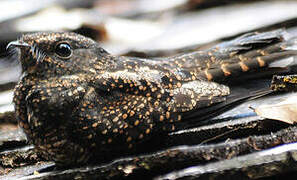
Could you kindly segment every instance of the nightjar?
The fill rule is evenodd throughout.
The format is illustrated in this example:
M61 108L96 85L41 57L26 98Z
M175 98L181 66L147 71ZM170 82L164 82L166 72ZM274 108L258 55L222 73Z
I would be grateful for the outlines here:
M294 61L287 59L297 54L293 47L296 46L296 41L285 37L286 33L281 30L264 33L252 33L241 36L231 41L225 42L207 50L156 59L142 59L134 57L114 56L105 51L97 42L78 34L67 32L43 32L23 35L20 39L9 44L7 48L17 48L23 74L14 92L15 111L19 124L35 147L45 158L55 161L60 166L86 163L90 161L96 161L100 162L118 157L144 152L154 145L151 140L157 140L170 132L183 128L183 124L197 122L217 114L231 107L233 103L241 101L251 97L263 95L270 92L269 85L259 86L257 79L264 77L270 78L273 74L285 74L293 71L290 64Z

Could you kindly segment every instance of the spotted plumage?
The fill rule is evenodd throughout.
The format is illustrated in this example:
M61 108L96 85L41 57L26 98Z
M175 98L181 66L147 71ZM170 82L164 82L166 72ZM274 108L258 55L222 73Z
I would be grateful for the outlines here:
M61 165L67 165L87 162L93 159L109 160L116 157L141 152L145 147L149 147L151 139L176 130L178 126L194 115L197 121L203 117L194 114L201 111L207 107L225 102L232 94L233 86L229 84L239 79L250 78L256 72L266 72L270 64L276 60L294 55L295 51L285 49L293 42L284 40L281 31L260 34L249 34L207 50L156 60L113 56L100 47L99 44L90 39L74 33L37 33L24 35L17 41L9 43L9 47L17 47L19 51L20 61L22 65L23 75L15 90L14 99L16 114L20 125L40 153L46 158L54 161Z

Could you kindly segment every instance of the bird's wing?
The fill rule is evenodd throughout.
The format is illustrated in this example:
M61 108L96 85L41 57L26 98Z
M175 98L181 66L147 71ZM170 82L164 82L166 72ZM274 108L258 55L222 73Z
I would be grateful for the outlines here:
M288 46L295 43L295 40L285 40L282 30L260 34L248 34L215 48L206 51L183 55L171 59L157 60L142 59L126 57L120 57L117 62L116 66L94 77L93 81L93 85L98 92L105 92L107 98L113 98L115 103L106 105L121 110L126 107L128 113L137 111L141 114L147 114L146 120L150 118L160 121L173 122L183 119L197 117L201 119L211 114L216 114L228 106L230 107L251 97L264 95L270 92L269 83L262 83L262 81L241 81L245 84L237 83L231 84L233 79L246 77L250 74L256 76L257 72L272 74L287 71L287 69L282 67L269 67L272 63L281 59L295 55L297 51L287 49ZM216 82L224 82L229 79L228 87Z

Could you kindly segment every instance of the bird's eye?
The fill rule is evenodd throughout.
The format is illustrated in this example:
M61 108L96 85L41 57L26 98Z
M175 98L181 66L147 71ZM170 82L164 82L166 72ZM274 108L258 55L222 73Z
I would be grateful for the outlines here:
M64 42L57 44L57 45L55 49L55 53L60 57L64 59L70 58L72 54L72 50L71 46L67 43L65 42Z

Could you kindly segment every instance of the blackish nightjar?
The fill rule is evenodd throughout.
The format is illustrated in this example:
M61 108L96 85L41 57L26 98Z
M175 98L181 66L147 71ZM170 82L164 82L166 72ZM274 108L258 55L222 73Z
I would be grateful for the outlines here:
M54 161L59 165L83 164L92 160L108 160L118 157L145 151L153 138L162 138L161 134L167 134L180 128L183 123L199 121L223 108L230 103L260 94L259 92L246 90L239 91L235 88L245 84L250 80L264 74L269 76L273 74L288 73L291 69L287 67L278 67L276 61L296 55L296 50L289 48L297 44L295 40L285 38L285 32L280 30L266 33L251 33L221 44L207 50L169 57L154 59L143 59L132 57L113 56L100 47L98 43L88 38L74 33L64 32L44 32L23 35L18 41L11 42L7 48L17 48L23 74L14 92L14 100L16 116L20 125L37 150L46 158Z

